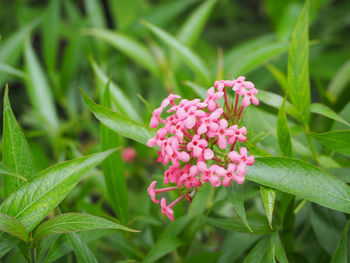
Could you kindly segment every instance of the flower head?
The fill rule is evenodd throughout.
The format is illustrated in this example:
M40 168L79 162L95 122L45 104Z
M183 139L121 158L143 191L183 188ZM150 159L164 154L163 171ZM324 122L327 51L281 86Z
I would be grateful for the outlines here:
M180 100L180 96L172 94L162 101L161 106L153 112L150 124L151 128L158 128L155 137L146 142L149 147L159 146L158 161L165 165L170 164L164 174L164 184L174 184L174 186L155 190L156 181L151 182L148 192L153 202L159 203L155 195L176 189L182 195L168 206L165 197L161 197L160 206L163 214L174 220L174 213L172 208L182 199L192 200L198 188L207 183L215 187L223 186L227 187L233 182L241 184L245 181L246 166L254 165L254 156L248 156L247 149L239 145L247 140L247 128L240 125L246 107L251 104L258 105L259 101L255 96L257 92L253 83L241 76L236 79L215 81L214 86L208 89L206 98L202 101L198 99L189 100L184 98ZM228 97L228 91L234 90L235 95ZM239 153L234 150L237 146Z

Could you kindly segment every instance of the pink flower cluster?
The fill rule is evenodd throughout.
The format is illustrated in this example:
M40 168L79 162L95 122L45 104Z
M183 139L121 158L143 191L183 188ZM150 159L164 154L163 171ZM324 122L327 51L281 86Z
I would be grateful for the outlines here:
M158 128L162 124L155 136L146 143L150 147L159 146L158 161L165 165L170 164L164 175L164 184L172 183L176 186L159 189L155 189L156 181L152 182L147 190L153 202L159 203L155 195L175 189L183 194L168 206L164 197L160 203L162 213L174 221L174 213L172 208L185 197L190 201L198 188L205 183L209 183L215 187L222 185L227 187L234 181L241 184L245 181L246 165L254 165L254 156L249 156L246 147L239 147L238 142L246 142L247 128L239 126L247 106L251 104L258 105L259 101L255 96L258 92L253 83L241 76L234 80L226 80L216 81L214 87L208 88L206 100L195 99L191 100L181 99L178 103L174 102L180 99L180 96L172 94L162 101L161 106L154 110L150 123L150 128ZM226 88L232 89L235 93L234 99L230 99L227 94ZM238 153L234 148L239 148ZM168 115L164 118L160 115Z

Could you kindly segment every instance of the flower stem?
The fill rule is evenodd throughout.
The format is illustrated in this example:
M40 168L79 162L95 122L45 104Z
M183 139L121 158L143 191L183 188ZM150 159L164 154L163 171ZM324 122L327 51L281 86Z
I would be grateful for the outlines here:
M183 195L181 196L171 203L168 207L171 208L173 207L185 197L185 195Z
M224 97L225 103L227 107L228 111L228 115L229 113L230 115L231 111L229 104L227 95L226 88L224 88L223 92L224 90Z

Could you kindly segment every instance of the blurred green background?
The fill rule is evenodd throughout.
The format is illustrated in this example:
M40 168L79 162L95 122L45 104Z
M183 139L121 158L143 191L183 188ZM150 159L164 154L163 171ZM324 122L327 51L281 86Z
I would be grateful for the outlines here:
M170 0L166 1L136 0L94 0L10 1L2 0L0 4L0 79L1 95L8 82L10 99L16 118L23 127L34 155L38 171L56 163L100 150L99 124L88 111L77 88L81 88L97 101L101 101L103 87L109 82L114 109L140 123L148 123L153 110L168 93L174 92L188 98L198 97L202 87L209 88L216 79L232 79L244 74L258 89L268 91L261 94L261 106L246 116L251 138L257 143L249 149L256 155L279 155L279 150L275 133L277 112L274 94L286 95L283 87L287 70L288 50L291 36L304 2L295 0L236 1L232 0ZM126 176L128 188L128 216L121 218L113 204L108 198L102 172L95 168L60 206L63 211L83 211L108 218L115 217L143 232L139 234L108 234L101 231L81 235L101 262L115 262L126 259L140 261L146 257L146 262L241 262L253 244L269 229L261 202L258 198L259 189L253 182L245 185L246 208L255 214L252 220L264 225L259 235L226 230L224 223L217 225L204 223L201 214L227 216L235 215L231 207L225 204L225 192L206 189L202 199L192 204L186 217L184 207L176 208L177 221L170 225L148 198L146 190L151 180L160 179L165 168L157 164L155 151L117 135L111 148L118 145L135 147L138 155L132 163L125 163L119 158L116 168L118 173ZM350 122L349 90L350 68L349 1L311 0L310 5L310 75L312 100L326 105ZM295 262L328 262L335 248L329 248L324 239L311 231L307 213L297 219L296 233L302 235L296 245L297 254ZM310 154L304 134L300 134L300 127L291 121L294 151L297 157L307 160ZM333 124L331 120L314 115L310 126L312 131L328 131ZM74 257L70 250L62 245L51 258L63 262L74 262ZM339 164L349 168L349 161L339 158L335 162L324 155L322 165L327 169L340 169ZM5 257L6 263L23 260L20 254L13 251ZM58 247L66 241L62 238L57 241L48 241L46 249L53 244ZM245 229L238 218L237 229ZM335 124L339 129L345 126ZM312 247L315 253L308 253ZM335 236L340 237L341 229Z

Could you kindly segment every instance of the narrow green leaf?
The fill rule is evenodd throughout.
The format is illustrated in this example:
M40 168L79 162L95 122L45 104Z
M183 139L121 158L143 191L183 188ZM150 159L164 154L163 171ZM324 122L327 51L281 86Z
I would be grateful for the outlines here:
M336 249L337 243L341 236L341 234L346 223L346 216L342 213L322 207L316 205L312 205L311 208L310 218L312 228L315 235L320 245L329 255L333 255Z
M97 65L96 61L91 57L90 58L90 63L92 67L96 77L102 83L104 88L109 82L110 94L112 99L118 111L136 121L141 121L141 118L135 108L132 104L130 100L122 91L113 81L109 81L109 79L104 73L101 68Z
M82 95L85 102L91 111L95 116L98 119L106 126L125 137L129 138L144 144L151 138L155 136L155 133L149 128L141 124L135 122L107 108L102 106L95 103L81 90Z
M2 72L4 74L10 75L26 80L29 78L28 74L9 65L4 63L0 63L0 72Z
M242 220L245 226L247 227L250 232L254 231L250 228L249 223L246 216L244 205L243 189L241 185L235 183L231 183L230 187L225 187L228 199L229 199L238 215Z
M113 46L132 59L141 66L148 70L153 74L158 75L159 71L157 63L148 48L136 40L128 36L121 33L114 32L110 30L95 28L84 29L84 34L90 35L102 40Z
M291 98L294 105L297 109L300 117L303 122L307 125L309 118L310 96L309 69L309 41L308 37L309 15L309 0L306 0L301 13L299 16L297 23L292 36L291 43L289 48L288 65L288 80L289 86L288 94Z
M182 241L175 237L168 237L161 240L159 240L155 246L154 245L148 254L145 258L143 262L146 263L155 262L162 257L178 248L179 246L184 245Z
M42 68L36 55L31 45L29 37L25 44L25 56L27 71L31 78L31 81L27 81L28 92L32 103L34 107L42 117L49 129L54 132L58 129L58 118L55 106L49 85L46 78Z
M190 49L186 46L182 44L175 38L168 33L161 29L145 21L144 22L145 26L150 30L160 39L168 46L176 52L176 53L184 62L186 64L206 82L204 83L208 83L212 82L211 75L207 67L198 55L197 55Z
M271 228L272 229L273 229L272 224L273 213L274 209L276 194L276 190L270 188L262 185L261 184L260 189L261 195L264 206L269 224Z
M0 258L1 258L12 249L18 245L19 239L16 238L8 234L2 233L0 233Z
M265 237L265 238L259 241L256 245L250 252L246 258L245 257L244 263L251 263L268 262L270 262L266 260L267 252L271 249L269 237Z
M286 115L285 108L286 98L285 98L280 109L278 113L277 120L277 140L279 145L280 151L284 156L293 156L293 152L291 139L288 124L288 120Z
M177 39L184 44L190 47L197 41L205 25L205 24L209 18L212 11L217 1L218 0L207 0L202 3L189 17L184 23L179 31L177 35Z
M48 254L44 256L44 260L43 260L39 262L48 263L53 262L67 254L70 253L73 249L70 241L68 240L67 235L61 235L53 245ZM109 230L94 230L96 231L82 232L77 234L84 243L88 244L101 238L109 235L113 233L115 235L115 231Z
M136 231L124 226L103 218L87 214L79 213L66 213L57 216L39 225L34 232L33 236L35 240L39 240L48 236L56 234L74 232L86 231L90 230L103 229L114 229L119 230L136 232Z
M30 31L34 28L42 21L43 17L37 17L27 24L10 36L8 38L2 39L2 42L0 46L0 61L11 65L17 60L20 55L22 51L24 41Z
M226 234L221 246L221 250L225 252L224 253L217 262L220 263L228 263L237 262L238 259L255 243L261 238L261 235L259 235L248 233L243 233L232 231L231 231Z
M338 131L333 131L322 133L310 133L311 136L322 144L328 148L340 153L350 156L350 130L336 130Z
M16 219L8 215L0 213L0 231L6 232L26 242L28 242L28 232L24 226Z
M44 217L58 205L75 186L85 173L97 165L116 150L111 150L67 161L51 167L39 173L27 182L23 184L4 201L0 206L0 212L7 214L16 218L30 231L34 229Z
M185 259L184 263L209 263L216 262L223 253L224 252L201 252L190 256Z
M248 233L252 233L247 228L242 222L242 220L240 217L230 218L219 218L207 217L206 222L212 225L222 229L239 232ZM249 224L254 234L267 234L272 232L268 224L264 215L256 214L258 215L248 215Z
M110 202L117 216L121 221L123 223L127 223L129 217L128 198L124 164L120 152L116 152L103 162L102 165L104 173L104 177ZM121 135L119 135L101 123L100 129L101 145L101 150L106 150L120 145L120 138L117 137ZM102 99L102 105L109 108L111 107L111 100L109 90L109 85L105 89L103 98Z
M287 193L295 195L302 198L319 204L326 207L343 212L350 213L350 187L339 179L310 164L303 161L291 158L277 157L264 157L260 158L256 158L255 164L247 168L246 179Z
M339 95L343 92L344 88L346 88L347 84L350 80L350 60L343 65L342 66L337 73L330 83L327 89L327 91L330 95L331 96L331 100L335 102Z
M89 248L76 233L70 233L66 234L67 238L70 240L73 250L78 262L81 263L98 263L98 261L95 256Z
M288 261L285 250L284 249L279 236L279 232L277 231L276 231L272 234L271 239L272 247L273 247L276 259L281 263L288 263Z
M20 179L24 181L28 181L26 180L28 179L18 174L15 170L11 170L6 167L1 163L0 164L0 174L12 176Z
M276 67L271 64L265 64L266 68L269 70L276 80L281 87L284 91L285 92L287 92L289 88L288 87L288 80L286 74Z
M35 166L32 154L30 148L22 131L16 120L11 108L10 102L8 96L8 88L6 88L4 98L3 123L3 133L2 144L3 154L2 158L4 166L9 169L14 171L17 176L4 176L4 193L5 199L13 191L24 182L19 178L22 176L28 178L35 174Z
M335 252L332 257L331 263L347 263L347 250L348 252L347 245L347 235L349 227L350 222L348 221L346 225L339 241L336 249Z
M271 59L286 52L288 50L289 44L288 42L274 42L269 44L260 46L256 48L250 52L245 55L239 63L236 61L231 61L231 64L226 71L235 78L243 74L247 74L265 63Z
M45 13L45 19L42 24L43 30L43 49L45 61L48 68L51 71L55 70L58 46L59 42L58 40L59 34L60 12L60 0L54 0L49 2L47 9Z
M330 108L325 105L317 103L313 103L312 105L311 103L310 110L311 112L317 114L322 115L329 118L344 124L350 127L350 123L345 120L336 113Z

